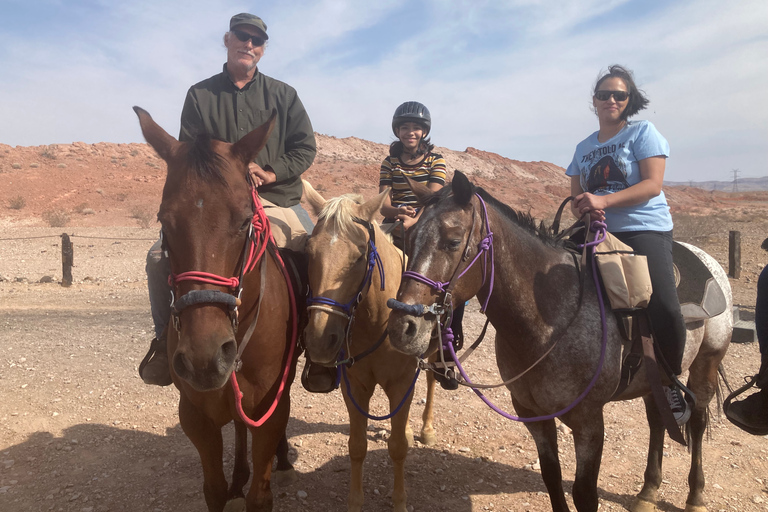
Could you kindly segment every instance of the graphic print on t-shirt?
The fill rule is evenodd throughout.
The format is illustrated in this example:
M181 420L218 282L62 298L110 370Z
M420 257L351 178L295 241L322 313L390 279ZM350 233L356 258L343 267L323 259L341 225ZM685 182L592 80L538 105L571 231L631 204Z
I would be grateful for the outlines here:
M591 193L599 192L614 192L626 189L630 186L626 179L626 173L621 170L611 155L607 155L602 158L590 169L587 181L587 191Z

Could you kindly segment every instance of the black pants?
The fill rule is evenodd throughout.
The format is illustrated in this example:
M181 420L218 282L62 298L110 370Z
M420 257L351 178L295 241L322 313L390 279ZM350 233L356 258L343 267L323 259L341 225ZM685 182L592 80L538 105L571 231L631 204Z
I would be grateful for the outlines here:
M648 308L653 334L657 341L663 357L672 372L676 375L682 374L681 364L686 340L686 327L683 319L675 285L672 252L672 232L641 231L611 233L636 252L647 257L653 291Z

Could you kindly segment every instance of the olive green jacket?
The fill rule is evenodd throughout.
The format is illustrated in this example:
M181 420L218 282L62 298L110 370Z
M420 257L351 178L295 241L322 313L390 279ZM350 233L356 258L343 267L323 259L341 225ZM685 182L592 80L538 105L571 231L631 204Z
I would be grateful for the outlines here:
M312 163L316 154L316 143L311 122L294 88L284 83L262 74L257 69L252 80L241 89L236 88L229 75L225 64L222 72L191 87L187 94L181 117L180 141L193 141L198 134L205 133L223 141L234 143L269 119L273 109L277 111L276 125L265 147L254 161L263 168L270 168L276 174L276 182L259 188L259 195L281 207L288 207L299 203L302 195L301 175Z

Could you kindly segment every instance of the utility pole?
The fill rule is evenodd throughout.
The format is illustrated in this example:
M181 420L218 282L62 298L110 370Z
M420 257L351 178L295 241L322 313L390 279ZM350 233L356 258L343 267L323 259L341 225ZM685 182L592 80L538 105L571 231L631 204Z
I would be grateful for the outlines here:
M738 186L737 181L738 179L739 169L732 169L733 175L733 192L738 192Z

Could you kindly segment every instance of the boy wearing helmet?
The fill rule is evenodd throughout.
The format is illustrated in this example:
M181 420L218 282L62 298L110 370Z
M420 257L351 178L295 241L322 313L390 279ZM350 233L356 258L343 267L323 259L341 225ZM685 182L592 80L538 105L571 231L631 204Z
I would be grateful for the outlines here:
M392 122L392 130L397 139L390 146L389 154L382 163L380 171L379 190L383 191L390 186L392 190L390 196L386 200L380 211L385 218L384 224L392 224L400 220L406 230L415 223L418 217L419 206L416 197L411 191L404 177L406 176L413 180L424 184L434 191L441 189L446 183L446 163L441 155L432 153L433 146L427 138L431 127L431 117L427 108L419 102L410 101L402 104L395 111Z
M428 138L431 127L431 117L427 107L418 102L411 101L401 104L395 111L392 122L392 129L397 139L390 146L389 154L382 163L380 171L379 191L383 192L387 187L391 187L391 194L385 201L380 211L385 218L381 229L392 234L395 245L404 250L404 231L410 228L417 220L420 214L420 205L405 180L405 176L417 182L424 184L433 191L439 191L446 183L446 163L442 156L432 152L434 146ZM461 303L454 308L451 324L455 346L461 347L463 335L462 322L465 304ZM444 371L436 370L434 375L443 388L453 390L459 388L456 380L445 375Z

